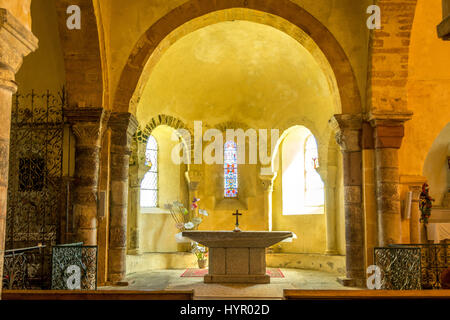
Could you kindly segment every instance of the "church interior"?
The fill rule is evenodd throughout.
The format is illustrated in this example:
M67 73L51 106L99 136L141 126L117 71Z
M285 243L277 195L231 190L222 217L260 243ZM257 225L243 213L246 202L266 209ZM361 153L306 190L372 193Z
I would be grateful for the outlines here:
M0 0L0 273L2 277L0 299L52 295L89 294L128 295L135 298L142 292L170 299L187 292L187 299L295 299L304 290L332 290L357 297L359 292L413 290L416 294L450 294L450 171L450 0L129 0Z

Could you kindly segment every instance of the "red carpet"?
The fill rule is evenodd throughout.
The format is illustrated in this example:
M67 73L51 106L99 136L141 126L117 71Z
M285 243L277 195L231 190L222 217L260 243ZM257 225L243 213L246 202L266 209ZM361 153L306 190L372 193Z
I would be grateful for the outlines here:
M186 271L181 274L181 277L202 277L208 273L208 269L203 269L187 268ZM270 276L272 278L284 278L284 274L282 272L279 268L267 268L266 270L266 274Z

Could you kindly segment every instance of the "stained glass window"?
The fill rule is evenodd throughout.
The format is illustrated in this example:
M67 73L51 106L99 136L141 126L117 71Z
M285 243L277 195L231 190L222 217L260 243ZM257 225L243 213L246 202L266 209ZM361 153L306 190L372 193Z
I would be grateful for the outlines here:
M158 145L156 140L151 134L147 141L145 157L145 164L150 167L149 171L145 174L141 184L140 203L141 207L157 207L158 203Z
M305 206L322 206L324 203L324 185L322 181L320 176L316 170L319 166L318 161L318 156L317 143L313 135L311 135L306 139L305 146L305 150L304 154L305 162L304 161L305 167Z
M238 186L237 163L237 147L236 143L232 141L227 141L224 146L224 197L229 198L236 198L238 194Z

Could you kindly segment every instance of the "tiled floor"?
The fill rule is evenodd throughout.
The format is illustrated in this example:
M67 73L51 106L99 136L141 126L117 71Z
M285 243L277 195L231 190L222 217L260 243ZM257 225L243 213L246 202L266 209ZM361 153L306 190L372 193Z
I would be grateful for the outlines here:
M294 269L281 269L286 278L272 278L270 284L207 284L203 283L203 278L195 277L179 277L186 269L174 269L170 270L156 270L140 273L130 274L127 278L129 285L126 287L102 287L98 289L115 289L146 290L187 290L194 289L194 299L281 299L283 295L283 289L305 289L309 290L313 289L322 290L348 290L352 288L343 287L336 280L339 275L318 271Z

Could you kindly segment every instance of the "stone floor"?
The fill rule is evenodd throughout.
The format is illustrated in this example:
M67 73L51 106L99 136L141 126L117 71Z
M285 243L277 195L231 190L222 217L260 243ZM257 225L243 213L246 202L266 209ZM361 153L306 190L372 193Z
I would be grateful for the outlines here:
M271 278L271 284L207 284L203 283L203 278L199 277L179 277L186 269L172 269L170 270L154 270L146 272L136 273L130 274L127 278L129 285L126 287L100 287L99 289L159 290L194 290L194 299L249 299L253 300L260 299L281 299L283 295L283 289L327 290L351 290L351 288L345 287L339 284L336 280L338 275L325 272L311 270L289 269L281 269L286 278Z

